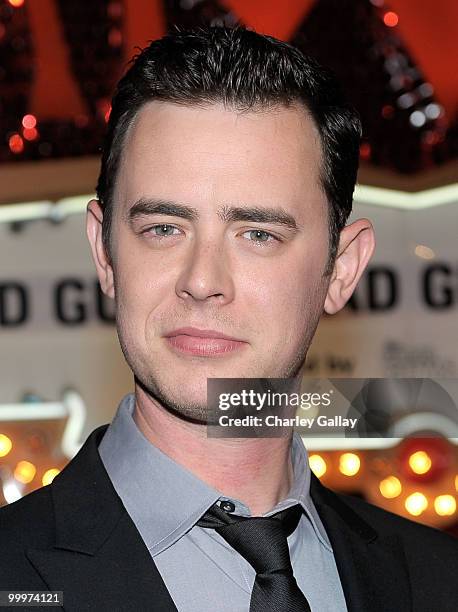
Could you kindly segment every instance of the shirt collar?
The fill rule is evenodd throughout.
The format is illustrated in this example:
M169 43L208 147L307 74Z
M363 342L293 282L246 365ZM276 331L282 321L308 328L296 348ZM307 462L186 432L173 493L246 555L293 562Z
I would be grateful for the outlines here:
M134 421L135 395L129 394L123 399L98 448L101 459L118 494L153 557L166 549L192 528L199 519L216 501L228 499L234 503L237 514L249 515L249 509L241 501L225 496L169 457L147 440ZM310 469L306 450L299 434L294 432L291 449L294 475L293 484L287 497L264 516L269 516L297 503L302 506L310 521L318 538L325 547L332 551L328 537L310 496Z

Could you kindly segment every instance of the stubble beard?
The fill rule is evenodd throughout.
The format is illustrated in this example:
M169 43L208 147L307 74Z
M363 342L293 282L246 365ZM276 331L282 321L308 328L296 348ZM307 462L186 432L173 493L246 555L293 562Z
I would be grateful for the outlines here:
M125 348L123 348L123 352L134 374L135 382L152 401L178 418L194 424L207 425L212 421L211 417L214 411L208 407L207 401L203 402L194 402L190 400L178 400L169 392L165 389L165 385L160 383L159 378L156 374L150 373L140 373L133 362L134 360L127 358ZM306 352L309 342L306 349L299 350L287 366L280 371L270 376L270 378L299 378L305 362ZM261 378L268 378L265 374Z

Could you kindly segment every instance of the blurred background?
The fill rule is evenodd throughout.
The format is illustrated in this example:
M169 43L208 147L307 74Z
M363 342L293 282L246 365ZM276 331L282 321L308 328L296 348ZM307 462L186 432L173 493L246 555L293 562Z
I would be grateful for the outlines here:
M363 119L364 137L361 146L361 167L352 218L364 216L372 219L377 235L377 251L349 304L339 314L322 319L308 356L306 377L360 379L410 379L417 386L431 379L438 380L448 400L437 394L420 407L417 393L404 395L402 406L410 418L400 418L389 436L369 439L306 439L313 471L330 487L363 497L389 510L458 535L457 493L458 487L457 381L458 377L458 183L458 88L457 79L458 3L453 0L288 0L287 4L272 0L90 0L0 0L0 505L14 501L30 491L50 482L96 426L110 421L122 396L133 390L133 378L122 357L115 330L113 305L99 290L85 234L85 206L95 190L101 146L114 86L134 54L175 25L241 24L293 43L334 70ZM386 410L392 409L388 393Z

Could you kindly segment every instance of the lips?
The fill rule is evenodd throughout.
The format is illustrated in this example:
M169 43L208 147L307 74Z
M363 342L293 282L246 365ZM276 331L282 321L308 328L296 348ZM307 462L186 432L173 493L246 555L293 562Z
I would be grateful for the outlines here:
M215 330L194 328L195 327L183 327L166 334L166 337L172 337L180 335L186 335L195 337L206 338L216 338L228 340L239 341L238 339L227 335L221 332Z
M185 353L196 356L209 357L225 355L241 348L247 344L245 342L215 330L201 329L190 327L185 327L173 331L166 334L166 338L169 345L174 351L181 354Z

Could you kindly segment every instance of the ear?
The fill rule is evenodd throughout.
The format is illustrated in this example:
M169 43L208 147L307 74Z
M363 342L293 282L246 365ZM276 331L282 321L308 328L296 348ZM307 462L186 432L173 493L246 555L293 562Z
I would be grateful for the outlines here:
M351 296L375 249L375 234L371 222L367 219L360 219L343 228L340 234L338 250L324 306L325 313L334 314L342 309Z
M104 294L114 299L115 295L114 286L113 271L112 266L104 247L102 239L102 229L103 213L99 201L94 199L87 204L86 227L87 235L91 248L93 258L97 272L101 288Z

